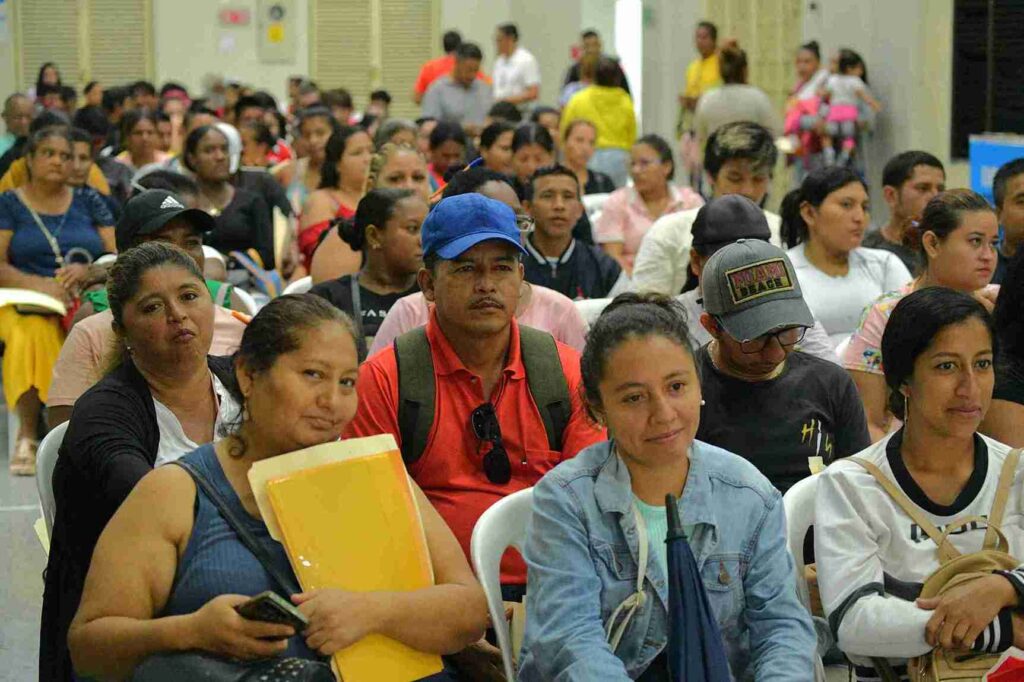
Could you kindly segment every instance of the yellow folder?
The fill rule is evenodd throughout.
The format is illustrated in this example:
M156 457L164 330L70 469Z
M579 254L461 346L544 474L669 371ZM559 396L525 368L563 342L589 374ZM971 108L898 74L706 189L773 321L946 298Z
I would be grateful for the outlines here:
M400 454L392 436L378 436L326 444L259 462L252 467L249 477L262 514L272 535L283 542L302 589L335 588L353 591L391 590L395 591L420 589L434 584L430 558L416 503ZM385 636L371 635L334 655L335 669L346 682L410 682L442 671L441 657L417 651Z

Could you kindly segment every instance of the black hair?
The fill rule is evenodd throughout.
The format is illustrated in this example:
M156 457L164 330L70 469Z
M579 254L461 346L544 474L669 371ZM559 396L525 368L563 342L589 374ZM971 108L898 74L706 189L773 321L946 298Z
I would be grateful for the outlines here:
M88 95L91 90L98 85L100 85L100 81L92 80L87 83L84 87L82 91L84 95Z
M161 110L156 110L153 114L155 118L158 123L169 123L171 119L166 113Z
M372 225L382 230L394 214L397 203L409 197L419 196L411 189L381 188L370 190L360 201L352 221L339 221L338 228L339 236L355 251L363 251L366 243L366 229Z
M125 113L121 119L120 124L121 144L124 149L132 131L138 124L144 120L148 121L156 127L158 120L155 113L147 109L143 108L141 109L133 109Z
M544 127L536 123L528 123L517 127L513 136L512 146L513 154L528 145L539 145L549 153L553 154L555 150L555 145L549 131Z
M463 42L455 51L455 56L457 60L474 59L479 61L483 59L483 54L479 46L474 43L468 42Z
M465 147L467 143L466 135L461 125L452 121L440 120L431 132L429 140L429 147L432 151L438 148L447 141L453 141Z
M72 143L85 143L90 145L90 149L91 151L92 139L92 135L86 130L76 127L72 127L69 132L69 136Z
M995 174L992 184L992 188L995 205L1000 211L1006 198L1006 193L1007 185L1011 179L1019 175L1024 174L1024 158L1017 158L1002 165Z
M392 101L392 98L390 94L387 90L382 89L378 89L371 92L369 98L370 101L382 101L389 105Z
M277 99L271 94L264 90L254 92L250 97L263 109L272 109L276 111L278 108Z
M839 73L843 74L848 68L852 68L859 65L863 68L864 74L861 79L867 86L868 82L867 68L866 64L861 56L856 52L848 48L844 48L839 51L838 66Z
M998 351L998 341L992 317L981 303L969 294L942 287L926 287L906 295L893 309L886 324L881 343L883 366L886 384L889 390L888 405L891 412L900 420L904 420L906 400L901 389L913 375L915 361L930 345L938 334L947 327L963 323L971 319L979 319L989 331L994 354Z
M707 30L710 36L713 41L717 41L718 35L718 31L717 27L714 23L704 20L706 21L700 21L697 25L697 29L703 28Z
M772 134L763 126L750 122L736 122L722 125L710 135L706 144L704 155L704 167L712 179L716 179L722 167L726 162L736 159L749 160L755 170L763 170L771 174L777 160L778 154Z
M720 66L720 71L723 82L727 84L741 84L746 83L747 79L748 61L746 51L735 45L727 45L720 50L719 58Z
M996 302L994 312L994 328L1004 357L1000 358L999 365L1004 366L1008 363L1024 363L1024 250L1019 249L1008 265Z
M663 137L655 134L647 134L637 139L633 146L646 145L654 149L657 153L661 162L671 164L671 170L668 176L669 180L673 179L676 170L671 147Z
M894 187L898 189L912 177L915 168L922 165L936 168L945 173L944 167L941 161L933 155L924 151L910 150L898 154L888 160L884 167L882 177L882 185Z
M355 134L367 132L362 128L355 126L342 126L331 135L326 144L324 161L321 167L321 179L319 189L332 189L337 188L341 180L337 167L344 154L348 142Z
M153 96L157 96L157 91L154 85L150 82L144 80L140 80L131 84L130 88L132 96L137 96L140 94L144 94Z
M159 94L161 98L173 91L179 91L188 95L188 90L184 85L178 82L172 81L167 81L160 87Z
M453 30L448 30L443 34L442 41L443 51L446 53L450 53L456 50L462 43L462 38L460 32Z
M800 45L799 50L809 52L815 56L816 60L820 62L821 59L820 46L818 42L814 40Z
M511 123L516 124L522 121L522 114L516 105L506 101L500 101L493 104L489 110L488 115L491 119L500 120L504 120Z
M102 98L102 109L109 114L114 112L118 107L122 107L130 95L128 88L121 86L118 86L105 89Z
M545 105L540 105L534 108L530 116L530 123L539 123L541 116L548 114L561 115L557 108Z
M599 38L599 35L597 31L593 29L585 29L581 34L581 39L594 38Z
M110 127L109 120L101 108L93 106L87 106L76 111L73 120L73 125L77 128L85 130L93 136L97 138L104 138L108 135Z
M253 132L255 141L259 144L265 145L269 148L273 148L274 144L276 143L276 139L271 132L268 126L262 122L248 122L241 127L241 129L249 130Z
M958 188L945 191L932 198L926 205L918 224L905 230L903 240L905 245L916 251L922 251L921 241L925 233L931 232L942 242L962 224L963 214L973 212L994 212L993 208L983 196L969 189ZM926 270L929 265L926 256L922 261Z
M519 37L519 33L516 24L512 23L504 23L497 27L499 32L506 36L518 41Z
M300 132L300 137L302 127L307 121L318 118L324 118L335 133L341 128L341 125L334 116L330 109L325 106L319 105L315 105L301 110L297 114L298 121L296 129Z
M233 110L236 121L245 109L256 108L264 111L265 108L261 101L254 96L250 95L246 95L239 98L235 104Z
M33 134L47 128L61 127L66 128L70 128L70 120L64 112L49 110L42 110L31 122L29 128L29 136Z
M66 86L59 86L60 96L65 105L70 108L72 104L76 102L78 98L78 94L74 87L64 85Z
M204 125L196 128L186 137L181 156L181 161L184 167L195 174L195 169L191 162L190 157L195 154L199 144L204 137L210 132L214 132L218 134L228 142L227 137L216 125Z
M43 75L47 68L52 67L57 73L57 86L62 85L62 80L59 68L55 62L44 62L38 72L36 83L36 94L39 95L41 86L45 85L43 81Z
M508 176L482 166L477 166L457 173L446 185L442 194L442 199L460 195L478 192L481 187L491 182L502 182L514 189L512 182Z
M688 329L687 314L684 306L673 298L661 294L628 292L621 294L611 301L591 327L580 360L581 380L581 393L590 416L595 417L595 408L601 408L602 402L599 387L607 367L607 361L612 352L623 343L631 339L652 336L662 336L682 347L687 354L693 357L693 348Z
M579 198L581 193L578 178L575 173L566 166L557 163L552 165L547 166L537 169L531 177L528 188L528 198L532 199L535 185L538 180L542 178L556 176L564 176L572 179L576 188L577 198Z
M587 119L578 118L568 123L563 134L563 141L567 141L577 126L585 125L593 129L596 137L597 127L593 122Z
M179 196L184 195L195 197L199 197L199 188L195 180L183 174L164 169L157 169L147 173L134 182L132 197L136 196L144 191L154 189L167 191Z
M418 128L424 124L429 122L439 120L435 117L431 116L422 116L415 119L414 122Z
M622 72L617 62L609 57L601 56L597 61L594 73L594 83L599 86L608 87L622 87Z
M53 94L62 95L62 86L58 85L52 85L43 83L36 89L36 96L39 100L48 95Z
M313 293L286 295L273 299L256 314L245 328L238 348L233 357L236 368L241 366L255 373L269 372L281 356L296 351L308 336L307 332L327 323L340 323L359 348L355 326L346 314L323 298ZM245 400L236 377L233 373L225 387L238 405L243 408L235 422L225 424L222 435L235 435L241 426L245 411ZM228 449L231 456L240 458L246 451L245 442L236 442Z
M510 123L500 120L496 120L483 129L481 133L479 145L480 149L490 149L501 135L507 132L514 131L515 127Z
M832 166L819 169L809 174L799 188L790 191L784 198L780 207L782 240L789 249L809 240L809 229L801 214L801 207L805 201L815 207L820 207L830 194L853 183L859 183L867 192L867 186L859 175L849 168L837 166Z
M354 108L353 100L350 92L343 88L337 88L324 92L322 96L323 106L330 108L337 107L349 109Z
M115 328L124 329L124 307L138 292L143 276L153 268L165 266L175 266L185 270L205 285L204 277L197 263L187 252L166 242L151 241L142 243L120 253L109 272L107 283L108 298Z

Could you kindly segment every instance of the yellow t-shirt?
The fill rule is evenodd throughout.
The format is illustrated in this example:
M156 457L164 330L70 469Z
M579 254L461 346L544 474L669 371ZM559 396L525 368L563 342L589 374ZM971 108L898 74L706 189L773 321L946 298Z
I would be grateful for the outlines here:
M720 86L722 81L721 77L718 51L706 58L697 58L689 64L686 74L686 86L683 96L697 99L706 92Z

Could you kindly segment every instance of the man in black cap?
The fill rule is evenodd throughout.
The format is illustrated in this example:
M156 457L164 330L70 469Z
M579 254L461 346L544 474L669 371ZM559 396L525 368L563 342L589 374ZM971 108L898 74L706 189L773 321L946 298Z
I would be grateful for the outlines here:
M792 265L784 251L761 239L742 239L719 249L704 264L701 275L704 310L699 320L713 340L695 353L704 402L696 439L724 448L750 460L780 491L784 491L822 465L865 449L871 444L863 408L852 380L840 366L794 350L814 321L803 297Z
M102 361L112 342L112 315L108 306L106 290L88 292L83 295L83 306L91 306L93 314L76 323L67 336L55 366L47 403L50 428L69 420L73 404L101 375ZM168 191L154 189L142 192L127 202L115 229L117 249L121 253L146 241L160 241L170 243L186 251L197 263L201 271L204 263L202 235L213 228L213 218L201 210L187 207L180 198ZM228 310L232 293L230 285L207 279L207 285L215 302L213 338L210 355L226 355L238 348L245 324Z
M736 194L713 199L699 210L692 226L692 242L689 254L689 266L694 276L699 277L709 258L718 250L741 239L755 239L767 242L771 240L771 231L764 211L746 197ZM703 346L713 339L700 323L700 316L704 312L700 286L677 296L677 300L687 309L690 335L696 346ZM811 326L796 349L838 364L839 360L834 347L826 331L818 320Z

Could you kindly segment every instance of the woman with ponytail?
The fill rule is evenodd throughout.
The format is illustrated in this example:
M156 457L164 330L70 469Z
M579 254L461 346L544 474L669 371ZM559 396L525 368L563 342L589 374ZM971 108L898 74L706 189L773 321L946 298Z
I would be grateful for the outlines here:
M424 197L411 189L373 189L360 201L352 221L339 221L338 234L354 252L362 252L362 267L358 273L323 282L313 287L311 293L321 296L352 318L358 330L357 339L360 357L364 358L381 323L394 303L401 297L419 291L415 278L422 265L422 248L420 240L420 227L427 215L428 207Z
M798 189L789 193L782 203L782 236L804 293L805 300L816 318L820 320L836 346L842 344L856 329L862 311L882 294L900 288L911 280L911 275L899 258L890 252L862 247L861 242L869 224L867 187L858 175L849 169L829 167L810 174Z

